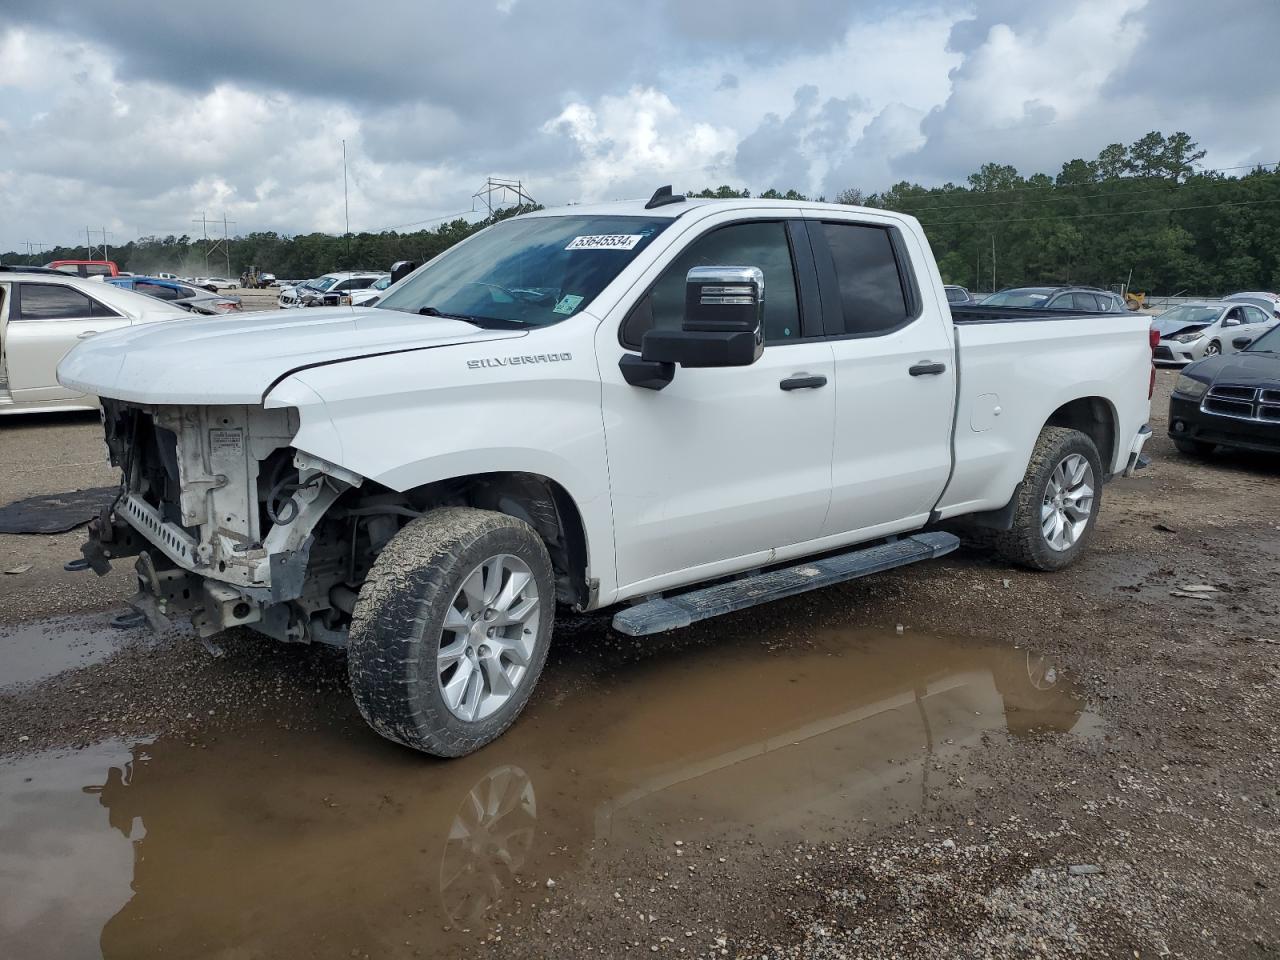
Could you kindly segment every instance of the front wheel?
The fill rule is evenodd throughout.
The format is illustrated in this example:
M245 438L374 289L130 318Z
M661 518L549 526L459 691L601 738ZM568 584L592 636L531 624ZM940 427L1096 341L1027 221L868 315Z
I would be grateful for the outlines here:
M1072 563L1082 550L1094 527L1101 503L1102 466L1096 447L1090 438L1080 431L1061 427L1045 427L1038 438L1022 484L1017 493L1012 529L997 533L993 539L995 548L1009 560L1032 569L1046 571L1062 569Z
M381 736L441 758L463 756L494 740L509 727L527 703L545 662L553 626L555 594L552 566L541 538L528 524L503 514L468 508L444 508L410 522L387 544L372 568L353 611L348 648L348 671L353 695L363 717Z
M1204 354L1205 357L1218 356L1221 352L1221 345L1217 340L1212 341L1206 346Z

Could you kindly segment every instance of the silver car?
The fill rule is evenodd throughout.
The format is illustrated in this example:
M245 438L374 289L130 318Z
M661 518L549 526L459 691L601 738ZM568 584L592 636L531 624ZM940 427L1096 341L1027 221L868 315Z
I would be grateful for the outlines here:
M1152 327L1160 336L1154 352L1154 359L1157 364L1184 365L1208 356L1235 353L1274 325L1278 321L1254 304L1222 300L1211 300L1181 304L1166 310L1153 320Z

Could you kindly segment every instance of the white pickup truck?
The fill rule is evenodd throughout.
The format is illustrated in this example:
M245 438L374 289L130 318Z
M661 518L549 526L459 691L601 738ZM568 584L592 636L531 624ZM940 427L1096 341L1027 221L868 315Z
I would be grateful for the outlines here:
M100 574L112 559L135 555L140 591L133 604L154 622L185 609L203 637L242 624L282 641L346 645L352 691L368 723L391 740L440 756L463 755L497 737L522 710L546 660L556 608L615 609L614 628L638 636L944 553L958 545L947 521L979 526L1011 560L1046 571L1070 564L1091 536L1105 480L1135 468L1147 436L1152 367L1147 317L950 307L928 243L916 219L884 210L786 201L684 199L664 187L650 200L538 211L492 225L394 282L374 309L341 307L193 320L100 336L76 348L59 367L62 383L102 397L109 454L125 475L116 503L91 525L85 556Z

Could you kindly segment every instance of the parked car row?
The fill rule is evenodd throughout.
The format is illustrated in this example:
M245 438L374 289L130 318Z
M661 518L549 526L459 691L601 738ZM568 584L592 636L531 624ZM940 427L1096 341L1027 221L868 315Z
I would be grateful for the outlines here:
M352 296L358 292L367 290L383 280L387 280L379 290L384 289L389 284L390 274L384 272L359 271L330 273L290 287L282 287L277 301L280 308L293 308L343 305L352 303ZM363 303L377 294L362 298Z
M128 276L106 279L108 284L173 303L193 313L211 315L242 310L241 298L213 293L204 288L187 284L177 280L149 277Z

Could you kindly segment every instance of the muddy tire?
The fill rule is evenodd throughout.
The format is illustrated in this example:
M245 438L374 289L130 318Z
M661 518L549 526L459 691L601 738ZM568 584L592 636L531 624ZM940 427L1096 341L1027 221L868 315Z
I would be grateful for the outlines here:
M1091 535L1101 504L1102 465L1096 447L1087 435L1069 428L1045 427L1037 440L1025 475L1016 497L1012 529L998 532L991 538L991 545L1008 560L1034 570L1045 571L1059 570L1074 562Z
M1176 449L1184 455L1200 458L1208 457L1215 451L1215 445L1201 441L1191 439L1171 438Z
M498 513L468 508L443 508L412 521L396 534L378 557L356 601L349 638L348 667L351 689L361 714L374 730L392 741L435 756L456 757L470 753L502 735L524 708L544 665L552 633L555 600L553 569L542 540L526 522Z

